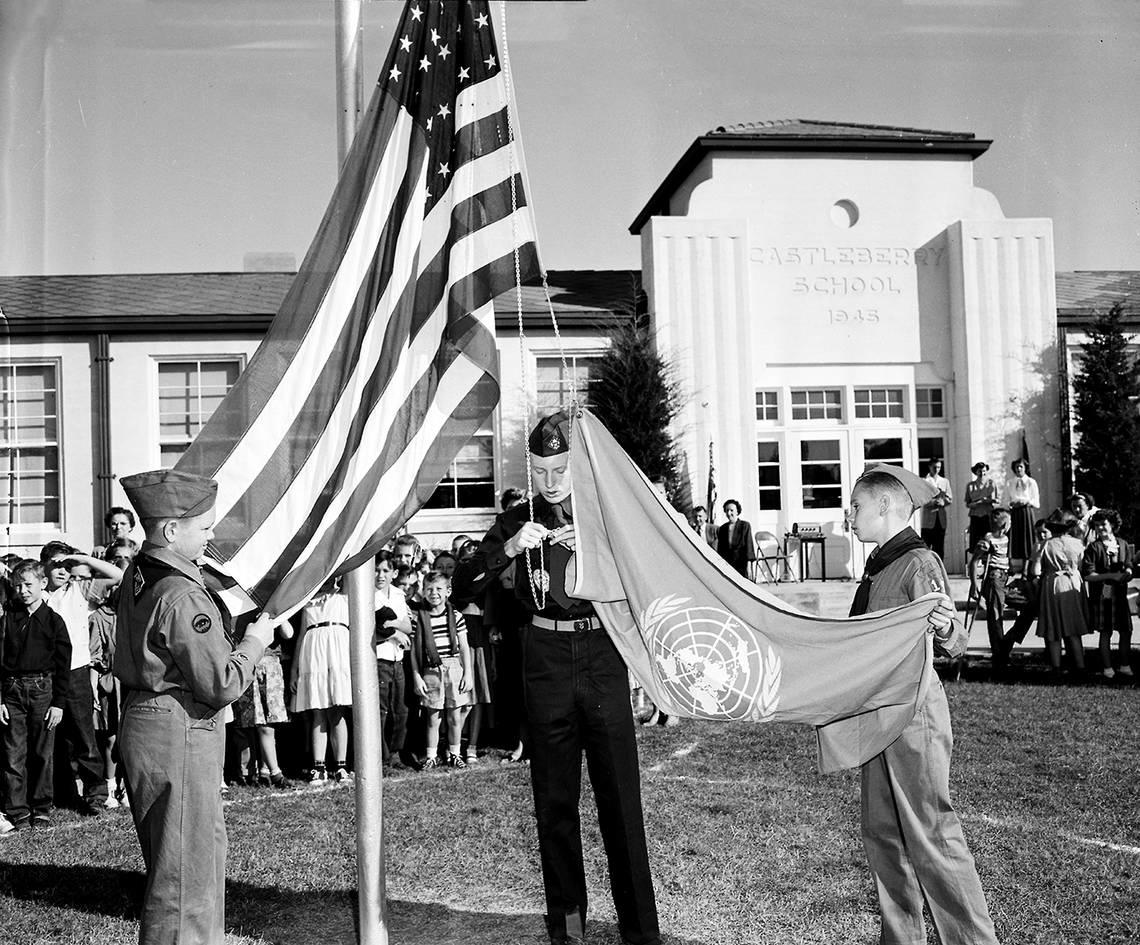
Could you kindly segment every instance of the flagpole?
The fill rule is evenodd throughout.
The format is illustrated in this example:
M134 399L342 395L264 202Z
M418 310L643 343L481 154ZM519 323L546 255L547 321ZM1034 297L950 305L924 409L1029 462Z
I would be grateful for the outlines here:
M381 726L379 707L379 690L373 640L375 620L375 580L373 563L370 558L346 575L350 608L350 666L352 678L358 904L358 939L361 945L388 945L383 832ZM343 166L359 124L363 94L363 77L361 51L361 0L335 0L335 32L338 168Z

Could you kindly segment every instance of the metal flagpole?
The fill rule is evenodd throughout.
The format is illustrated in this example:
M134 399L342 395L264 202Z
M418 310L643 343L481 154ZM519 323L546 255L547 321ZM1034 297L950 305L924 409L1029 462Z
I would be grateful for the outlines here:
M377 667L373 645L375 614L375 571L371 558L346 575L350 609L350 662L353 696L353 739L354 751L359 943L363 945L387 945L386 902L383 830L381 732ZM343 165L359 124L363 94L361 0L336 0L335 13L338 168Z

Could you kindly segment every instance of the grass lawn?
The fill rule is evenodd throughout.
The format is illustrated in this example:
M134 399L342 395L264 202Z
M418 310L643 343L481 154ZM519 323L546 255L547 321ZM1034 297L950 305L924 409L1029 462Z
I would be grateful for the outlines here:
M647 826L663 931L668 945L877 942L877 907L858 834L858 773L822 776L815 771L814 734L800 727L685 722L679 727L642 730L639 736ZM1002 943L1140 943L1140 852L1139 689L963 683L948 684L956 737L953 789ZM527 769L486 762L465 772L402 775L385 782L389 924L393 945L543 943L542 897ZM286 793L237 788L226 813L230 836L227 917L230 943L351 943L355 938L353 788L341 785ZM61 811L55 827L0 839L0 943L130 943L137 934L135 906L142 866L129 814L116 811L90 822ZM591 910L590 942L619 945L589 791L583 805Z

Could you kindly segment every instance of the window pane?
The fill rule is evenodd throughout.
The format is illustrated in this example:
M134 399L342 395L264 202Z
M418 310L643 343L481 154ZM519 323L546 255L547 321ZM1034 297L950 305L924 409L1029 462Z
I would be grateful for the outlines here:
M903 450L901 438L877 438L864 440L864 456L867 466L876 463L882 463L899 466L903 466Z
M761 510L779 510L781 506L781 498L780 450L778 441L762 441L757 443L759 491L759 506Z
M758 460L761 464L768 463L779 463L779 442L758 442Z
M5 526L59 524L59 502L58 396L55 366L50 364L0 365L0 477L0 520Z
M549 411L570 404L576 397L587 407L590 403L590 389L596 381L594 374L600 355L567 355L564 371L562 357L536 357L536 400L540 410Z
M942 387L917 387L916 392L916 414L919 419L940 419L944 417L944 393Z
M801 460L805 462L838 461L840 457L840 446L837 440L825 440L821 441L801 441Z
M836 508L842 507L842 484L840 462L840 445L837 440L801 441L801 464L802 504L805 509Z
M496 498L494 475L493 435L480 433L463 446L444 478L425 504L425 508L489 508L495 506Z
M759 496L759 506L761 510L767 511L772 510L777 511L782 508L781 498L781 494L779 490L767 490L761 489Z
M918 441L918 468L920 473L925 476L929 462L934 459L943 459L943 474L946 475L945 464L945 451L943 438L939 436L929 437L919 436Z
M187 449L190 442L221 404L241 372L241 361L234 359L210 361L162 362L158 364L159 386L159 434L162 465L173 465Z

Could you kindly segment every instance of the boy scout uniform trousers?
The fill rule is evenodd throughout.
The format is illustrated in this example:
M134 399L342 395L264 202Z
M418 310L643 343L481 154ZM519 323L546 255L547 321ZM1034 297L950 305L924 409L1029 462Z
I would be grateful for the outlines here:
M120 597L114 670L124 687L119 743L134 820L147 872L139 939L141 945L223 945L226 835L220 792L224 754L223 709L249 686L263 647L251 637L234 646L228 633L228 619L204 584L197 566L172 551L147 543L127 572Z
M978 873L949 794L949 773L953 739L948 703L941 681L934 674L927 695L910 724L888 748L861 766L862 841L876 885L881 915L881 945L925 945L927 939L923 917L925 899L942 945L996 945L997 941ZM882 569L873 579L868 611L880 611L904 604L930 591L945 592L949 585L941 559L925 548L907 553ZM957 625L955 636L944 645L953 657L965 649L964 631Z

